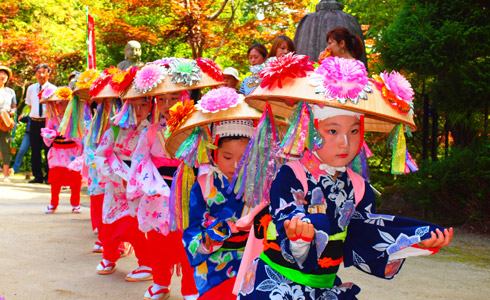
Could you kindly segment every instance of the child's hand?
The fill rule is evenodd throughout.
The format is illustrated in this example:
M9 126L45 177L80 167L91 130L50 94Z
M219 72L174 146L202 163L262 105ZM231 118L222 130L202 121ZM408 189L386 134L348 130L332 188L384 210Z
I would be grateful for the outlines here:
M453 228L448 229L444 229L444 233L438 229L436 229L436 232L431 232L431 238L423 241L419 243L421 246L428 248L439 248L444 247L450 244L451 241L453 236Z
M290 221L288 220L284 221L284 226L286 230L286 234L289 239L293 241L300 239L310 242L313 238L315 233L313 225L307 222L302 221L295 216Z

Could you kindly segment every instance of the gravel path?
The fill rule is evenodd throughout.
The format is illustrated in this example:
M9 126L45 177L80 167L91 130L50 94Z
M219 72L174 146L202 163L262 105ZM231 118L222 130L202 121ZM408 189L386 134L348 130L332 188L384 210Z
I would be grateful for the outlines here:
M69 190L62 191L59 208L54 215L45 215L43 211L49 202L50 190L49 185L37 184L28 184L20 177L14 177L12 184L0 183L0 296L8 300L21 299L52 300L71 299L75 300L96 299L143 299L143 294L152 282L130 283L124 281L124 276L137 266L134 254L119 260L116 271L113 275L101 276L96 274L95 268L101 258L101 254L93 254L91 250L96 237L91 231L88 195L83 195L81 205L83 210L81 214L72 214L69 202ZM353 281L362 288L358 299L490 299L490 238L476 235L468 235L456 230L454 241L451 247L432 257L420 257L408 259L400 272L394 280L385 280L366 275L355 269L342 269L340 275L343 281ZM174 277L172 284L173 293L170 299L174 300L183 299L180 295L180 278Z

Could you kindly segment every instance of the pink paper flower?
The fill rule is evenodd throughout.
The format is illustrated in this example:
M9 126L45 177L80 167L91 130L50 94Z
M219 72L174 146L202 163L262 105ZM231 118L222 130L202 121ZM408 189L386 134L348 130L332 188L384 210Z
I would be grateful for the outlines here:
M309 57L302 55L296 55L291 52L283 56L275 59L271 61L261 70L259 74L262 79L260 86L264 88L272 89L276 83L279 88L282 88L282 81L288 77L293 78L297 78L306 77L307 72L314 71L313 62L309 61Z
M387 89L397 96L398 98L407 102L411 102L413 99L414 92L411 85L405 77L396 71L392 71L389 75L386 71L380 74L383 79Z
M367 94L365 93L370 91L366 68L364 66L360 61L335 57L328 57L322 61L321 65L317 69L313 75L312 73L310 84L316 87L315 92L318 93L324 94L327 100L337 99L341 103L345 103L349 100L357 105L359 99L367 99Z
M136 75L134 79L134 88L137 92L141 93L145 93L148 91L150 91L164 80L165 76L164 77L165 72L163 68L155 64L150 64L152 65L147 65L142 68Z
M213 113L236 106L244 100L236 93L235 89L227 87L222 87L220 88L211 90L203 96L196 106L198 110L202 110L204 112L209 113L209 112Z
M49 98L56 92L56 88L52 88L48 87L48 88L42 90L38 95L38 97L42 100L48 99Z
M383 98L387 100L394 106L398 108L400 112L405 113L409 112L412 108L412 103L414 92L411 85L405 77L399 73L395 71L390 72L389 75L386 71L384 72L373 76L372 81L377 88L382 92Z

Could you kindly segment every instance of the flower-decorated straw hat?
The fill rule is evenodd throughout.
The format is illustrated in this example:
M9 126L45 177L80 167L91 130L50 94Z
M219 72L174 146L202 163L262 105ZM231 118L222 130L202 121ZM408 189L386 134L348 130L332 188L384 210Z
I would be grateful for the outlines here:
M49 101L68 101L72 99L73 94L72 90L68 87L64 86L64 87L53 88L49 88L41 90L38 95L40 100L40 103L46 103Z
M288 54L271 62L259 73L262 79L261 84L253 93L246 97L246 102L258 109L264 109L267 103L271 105L273 114L286 118L290 118L291 126L281 145L284 155L301 155L305 148L312 150L321 146L322 141L316 130L310 130L313 126L312 113L312 107L330 107L353 112L363 116L364 124L362 130L376 132L393 132L390 145L393 149L393 161L404 162L406 157L406 164L397 162L397 167L391 170L397 174L407 172L407 166L413 161L406 150L404 131L410 132L416 129L413 117L412 102L414 93L409 82L398 72L382 73L372 79L368 79L366 69L360 61L335 57L325 58L317 68L313 68L313 62L308 61L307 56Z
M413 96L413 91L408 81L397 72L383 73L373 79L374 85L368 79L366 70L361 61L336 57L328 57L315 69L306 56L294 55L290 53L269 63L260 73L262 80L261 84L253 93L246 97L246 102L255 108L263 110L265 106L265 101L269 102L275 115L288 118L292 115L295 104L302 101L312 104L324 105L360 113L365 115L365 131L390 132L396 124L401 123L410 127L412 131L416 129L411 108Z
M81 99L85 101L89 101L90 99L90 95L89 93L90 87L95 80L99 77L99 72L94 69L90 69L83 72L77 76L74 80L75 82L73 91L74 95L76 95Z
M170 135L165 144L167 152L174 158L180 146L184 152L186 140L200 129L208 142L214 141L218 135L222 137L228 135L241 135L251 138L253 134L254 121L260 120L262 113L251 107L243 101L243 96L236 93L234 89L226 87L216 88L205 94L197 104L193 106L190 102L178 103L170 110L171 117L167 122L168 131ZM208 125L215 124L212 132L208 130Z
M128 80L126 86L118 91L114 88L112 83L113 78L117 73L117 76L124 77L125 75L130 73L129 70L125 72L115 67L111 66L100 73L98 77L94 80L90 86L89 91L89 95L92 100L100 100L118 98L122 92L127 88L134 77L136 70L134 70L132 79Z
M148 63L138 71L131 85L122 96L123 99L128 99L176 92L223 85L223 73L220 67L212 60L205 58L199 58L195 60L176 58L164 58L154 62Z

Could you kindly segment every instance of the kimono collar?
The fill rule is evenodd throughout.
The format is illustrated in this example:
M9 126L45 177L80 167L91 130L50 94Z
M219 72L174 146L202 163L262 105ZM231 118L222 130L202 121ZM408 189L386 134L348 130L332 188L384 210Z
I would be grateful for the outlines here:
M209 166L209 170L206 176L205 194L203 195L209 195L209 194L211 190L211 185L213 184L214 186L214 182L212 179L214 178L213 174L216 173L218 177L221 181L221 187L223 190L224 186L224 178L229 179L221 171L218 167L211 164Z
M306 151L303 156L300 160L301 162L306 168L314 177L318 181L320 175L326 175L335 176L336 172L346 172L346 166L340 167L334 167L322 162L314 150L311 155L309 151Z

